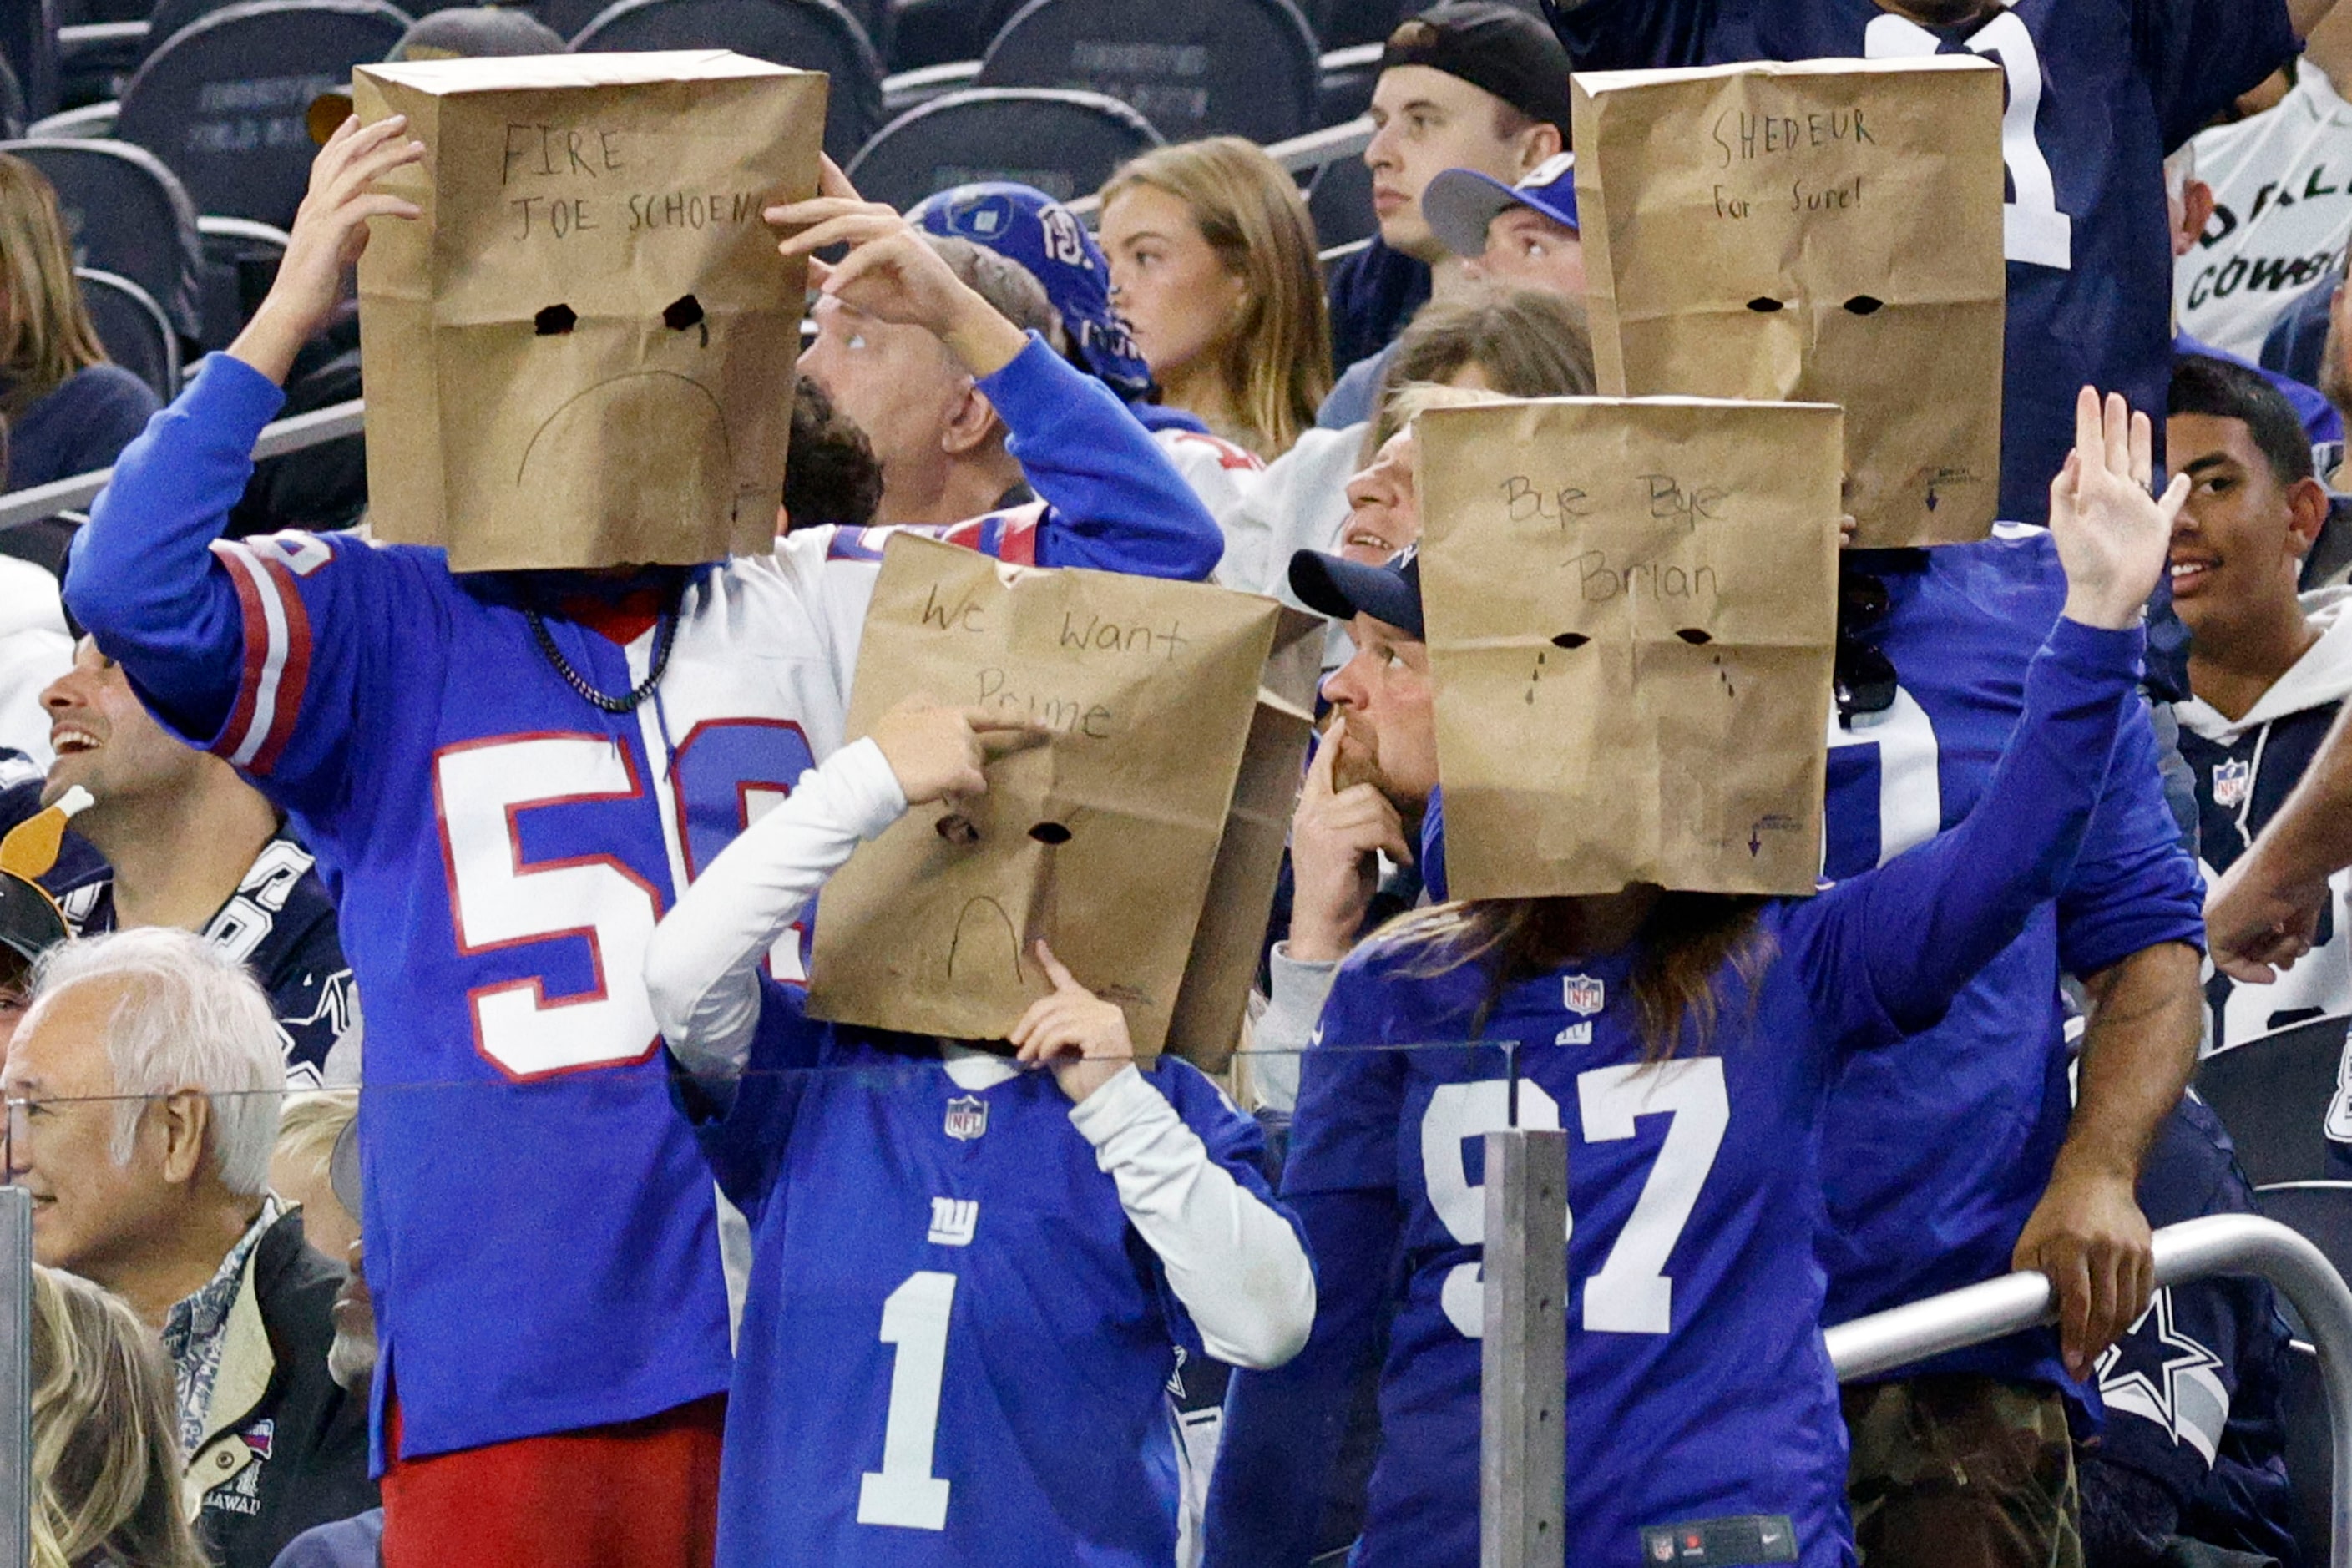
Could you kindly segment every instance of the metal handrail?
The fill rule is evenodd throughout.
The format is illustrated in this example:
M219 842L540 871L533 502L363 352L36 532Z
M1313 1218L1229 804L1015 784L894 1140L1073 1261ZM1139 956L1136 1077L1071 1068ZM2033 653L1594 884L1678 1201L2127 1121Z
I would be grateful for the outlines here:
M2219 1274L2257 1275L2284 1293L2309 1331L2326 1393L2333 1446L2330 1510L2333 1568L2352 1568L2352 1289L2314 1243L2282 1224L2250 1215L2223 1215L2193 1219L2155 1232L2155 1282L2161 1288ZM2053 1321L2054 1315L2053 1289L2042 1273L2020 1272L1837 1325L1825 1332L1831 1357L1841 1381L1877 1375L1933 1356Z
M252 457L257 461L360 433L364 426L364 400L357 399L275 422L265 427L255 445ZM103 490L112 476L110 468L75 476L0 497L0 533L83 506Z

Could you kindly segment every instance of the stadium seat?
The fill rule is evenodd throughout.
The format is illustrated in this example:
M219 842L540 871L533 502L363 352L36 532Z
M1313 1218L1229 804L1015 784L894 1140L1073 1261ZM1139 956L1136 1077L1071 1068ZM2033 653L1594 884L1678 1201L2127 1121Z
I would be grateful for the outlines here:
M153 8L153 0L58 0L58 17L60 27L146 20Z
M0 58L15 77L23 106L22 117L28 121L56 112L58 107L57 0L5 0L0 6Z
M1382 47L1376 43L1328 52L1319 58L1316 124L1318 129L1341 124L1368 111L1377 81Z
M2290 1344L2284 1378L2285 1460L2294 1492L2295 1535L2306 1565L2330 1563L2333 1539L2330 1505L2330 1484L2334 1450L2325 1389L2315 1352L2309 1344L2298 1342Z
M200 280L204 259L194 208L179 181L152 153L128 143L108 141L41 140L13 142L0 148L30 163L56 187L73 240L76 263L131 279L160 305L178 335L193 341L202 336Z
M1319 247L1324 250L1370 237L1378 230L1377 217L1373 210L1370 171L1360 155L1328 162L1318 171L1307 191L1308 208Z
M851 178L864 195L904 210L938 190L974 181L1005 179L1031 184L1063 201L1093 193L1121 162L1162 142L1159 132L1137 111L1101 94L1065 90L977 89L932 100L899 116L875 136L847 168Z
M202 329L199 340L204 351L226 349L257 309L272 283L290 238L285 232L268 225L230 217L203 216L197 221L204 258L201 301Z
M22 90L13 70L4 59L0 59L0 129L11 139L21 136L27 118Z
M178 391L181 362L177 338L161 306L146 290L127 278L97 268L76 268L76 273L97 334L110 359L148 383L161 399L168 402Z
M289 225L302 197L316 149L304 120L310 102L324 92L346 89L353 66L383 60L410 25L406 14L380 0L244 0L198 21L163 45L141 68L125 90L115 134L155 153L180 176L199 212L247 218L281 226Z
M1297 134L1315 126L1318 54L1313 34L1291 0L1186 0L1182 5L1139 5L1137 0L1032 0L1003 26L988 47L977 85L985 88L1066 88L1098 92L1131 106L1171 142L1231 133L1265 144Z
M64 111L29 122L25 128L25 138L35 140L88 140L110 138L119 111L119 102L103 102Z
M1423 7L1420 0L1322 0L1310 16L1322 46L1328 49L1344 49L1361 45L1381 43L1403 17Z
M2323 1121L2336 1085L2347 1020L2337 1018L2318 1020L2213 1054L2200 1064L2193 1082L2197 1092L2218 1114L2230 1133L2250 1179L2257 1184L2318 1180L2327 1175Z
M124 85L149 51L150 27L144 20L65 26L60 29L58 51L61 105L79 106L118 99Z
M831 79L824 148L837 162L851 158L882 123L881 63L858 21L836 0L618 0L588 24L572 42L574 51L609 52L722 47L772 63L828 73Z
M2341 1275L2352 1279L2352 1182L2328 1181L2280 1183L2254 1189L2255 1210L2263 1216L2279 1222L2312 1242ZM2292 1332L2300 1338L2309 1338L2309 1331L2292 1305L2281 1294L2278 1306Z

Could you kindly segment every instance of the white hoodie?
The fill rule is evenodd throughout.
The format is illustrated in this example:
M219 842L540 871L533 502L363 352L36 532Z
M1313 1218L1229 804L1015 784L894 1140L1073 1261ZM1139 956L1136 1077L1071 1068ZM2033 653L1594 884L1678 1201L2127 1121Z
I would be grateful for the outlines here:
M44 773L53 761L48 721L38 701L43 689L71 668L73 654L57 581L44 567L14 557L0 556L0 746L21 752Z
M2231 862L2252 842L2265 824L2253 816L2258 794L2282 799L2284 792L2261 788L2273 727L2278 721L2352 697L2352 587L2330 587L2304 594L2300 602L2321 637L2240 719L2231 720L2200 699L2173 705L2184 733L2242 752L2244 741L2253 736L2253 749L2242 770L2228 780L2200 778L2200 798L2226 811L2234 807L2236 844L2214 842L2215 810L2201 812L2200 868L2209 885L2221 876L2217 864ZM2335 904L2330 939L2269 985L2232 984L2212 1021L2212 1043L2232 1047L2269 1032L2273 1015L2319 1009L2321 1016L2352 1014L2352 869L2332 878ZM2329 1115L2329 1136L2352 1141L2352 1097L2341 1089Z

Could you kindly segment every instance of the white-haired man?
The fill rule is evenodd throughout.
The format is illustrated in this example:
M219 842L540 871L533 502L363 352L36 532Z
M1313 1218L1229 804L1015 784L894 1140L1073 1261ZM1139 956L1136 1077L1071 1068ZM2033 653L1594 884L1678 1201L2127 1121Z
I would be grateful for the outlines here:
M175 1369L185 1508L223 1568L264 1568L300 1530L374 1506L376 1491L367 1474L366 1401L346 1394L327 1373L331 1307L343 1271L306 1244L299 1211L283 1206L267 1186L286 1072L268 998L240 964L192 931L145 927L64 944L48 952L0 1074L10 1113L9 1176L33 1196L36 1258L89 1278L121 1296L160 1333Z

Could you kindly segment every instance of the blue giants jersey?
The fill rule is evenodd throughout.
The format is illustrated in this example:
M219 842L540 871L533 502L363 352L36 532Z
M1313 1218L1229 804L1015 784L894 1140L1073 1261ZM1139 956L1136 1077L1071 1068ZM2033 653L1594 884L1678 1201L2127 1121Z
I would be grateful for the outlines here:
M368 1269L379 1290L379 1394L397 1397L404 1457L635 1419L725 1389L730 1363L713 1188L691 1134L672 1110L642 971L646 944L663 910L746 824L840 743L863 616L878 571L870 538L816 528L689 576L657 694L628 714L608 715L574 690L539 646L515 577L456 577L439 552L296 533L210 546L246 483L254 437L281 402L278 389L237 360L215 355L188 391L125 453L74 552L68 591L78 614L165 718L245 771L289 816L341 903L343 945L365 1006L367 1090L361 1113ZM959 529L1014 556L1199 575L1215 561L1214 525L1109 393L1037 343L985 383L1049 511ZM661 634L649 624L601 633L560 615L542 623L554 650L598 690L625 693L648 678Z
M1817 1568L1850 1563L1844 1429L1821 1331L1822 1114L1838 1060L1931 1024L1968 975L2007 942L2063 878L2091 814L2128 693L2137 633L2095 632L2063 623L2032 671L2031 719L1980 811L1956 831L1811 900L1764 903L1749 954L1719 971L1713 1039L1646 1066L1631 980L1633 953L1594 959L1502 989L1481 1022L1490 979L1475 964L1431 975L1431 952L1376 938L1341 966L1303 1071L1283 1190L1305 1223L1318 1264L1318 1321L1308 1348L1287 1368L1236 1374L1206 1530L1213 1568L1300 1562L1298 1499L1320 1496L1349 1376L1378 1323L1392 1257L1402 1260L1381 1394L1381 1450L1372 1479L1358 1568L1465 1568L1478 1562L1483 1134L1508 1124L1505 1052L1468 1039L1517 1042L1519 1123L1569 1131L1566 1562L1579 1568L1636 1568L1671 1527L1746 1530L1755 1555L1717 1555L1717 1563L1792 1560Z
M1168 1568L1176 1554L1179 1480L1169 1385L1180 1343L1198 1358L1201 1343L1051 1075L976 1055L944 1063L929 1041L861 1037L802 1019L797 993L770 984L749 1068L725 1113L698 1130L721 1185L753 1220L754 1249L722 1463L719 1563L725 1568L808 1563L835 1568L921 1568L1015 1563L1067 1568ZM1190 1065L1164 1057L1146 1076L1238 1184L1267 1203L1259 1129Z
M2074 441L2074 396L2085 383L2124 394L2137 409L2164 408L2170 374L2172 265L2161 173L2162 157L2294 55L2296 47L2283 0L2005 0L1984 20L1959 27L1927 28L1867 0L1590 0L1554 19L1577 69L1646 68L1767 59L1906 56L1971 51L2000 62L2009 80L2003 137L2008 175L2005 232L2009 275L2000 516L2032 522L2045 517L2048 488Z
M2081 855L2059 898L2035 910L2023 934L1963 989L1938 1027L1844 1065L1832 1096L1826 1132L1828 1321L1836 1322L2008 1272L2015 1242L2044 1189L2071 1115L2057 976L2092 973L2159 942L2202 942L2200 885L2164 799L2150 721L2138 710L2129 716ZM2065 587L2051 537L2036 533L1930 551L1856 554L1853 568L1882 567L1891 610L1866 636L1891 657L1901 681L1895 707L1845 730L1832 722L1825 868L1832 878L1853 877L1960 821L1981 798L2020 715L2030 656L2058 616ZM2016 1379L2063 1382L2054 1332L2045 1330L1958 1352L1931 1365Z

